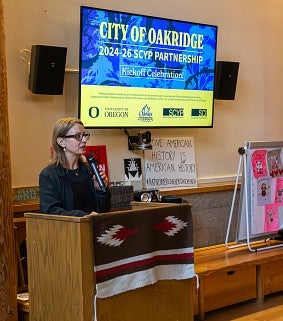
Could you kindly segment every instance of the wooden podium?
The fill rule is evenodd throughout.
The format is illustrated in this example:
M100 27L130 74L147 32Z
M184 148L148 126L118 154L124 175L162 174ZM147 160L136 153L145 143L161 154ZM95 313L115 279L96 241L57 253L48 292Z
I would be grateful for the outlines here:
M29 284L29 321L56 321L60 320L69 321L93 321L95 317L95 308L97 321L147 321L151 320L158 321L193 321L193 292L192 287L193 279L179 280L163 280L150 285L106 298L97 298L95 303L94 253L92 236L93 232L90 218L26 213L27 233L28 266ZM135 214L135 210L131 210L133 219ZM117 212L113 215L118 215L125 211Z

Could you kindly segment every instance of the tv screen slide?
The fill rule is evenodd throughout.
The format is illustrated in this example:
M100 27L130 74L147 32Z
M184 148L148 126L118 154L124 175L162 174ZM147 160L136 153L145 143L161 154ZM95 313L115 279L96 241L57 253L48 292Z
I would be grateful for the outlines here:
M80 43L80 60L79 116L87 128L124 128L135 127L139 128L160 127L213 127L213 98L217 36L217 26L161 18L93 8L82 6L81 10Z

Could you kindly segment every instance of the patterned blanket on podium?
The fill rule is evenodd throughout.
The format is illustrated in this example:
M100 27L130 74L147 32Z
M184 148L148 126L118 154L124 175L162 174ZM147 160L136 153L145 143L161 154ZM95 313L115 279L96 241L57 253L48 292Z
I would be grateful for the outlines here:
M152 284L160 280L180 280L194 277L193 233L192 224L191 209L189 204L180 204L173 206L141 209L101 214L96 215L92 220L93 231L94 235L94 251L96 286L96 296L99 298L104 298Z

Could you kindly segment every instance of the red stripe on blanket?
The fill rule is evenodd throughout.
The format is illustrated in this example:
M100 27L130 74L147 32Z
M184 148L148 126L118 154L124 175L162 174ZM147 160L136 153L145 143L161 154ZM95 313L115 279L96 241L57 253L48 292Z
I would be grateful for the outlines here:
M188 264L188 261L192 261L193 264L193 260L194 254L192 253L181 253L183 254L178 254L158 255L154 256L147 259L140 260L127 263L104 269L100 271L96 271L95 275L96 273L97 282L99 282L99 279L110 275L116 274L124 270L128 270L143 266L143 267L149 265L153 263L155 263L155 265L161 265L161 262L166 261L168 261L167 265L168 264L172 265L177 264Z

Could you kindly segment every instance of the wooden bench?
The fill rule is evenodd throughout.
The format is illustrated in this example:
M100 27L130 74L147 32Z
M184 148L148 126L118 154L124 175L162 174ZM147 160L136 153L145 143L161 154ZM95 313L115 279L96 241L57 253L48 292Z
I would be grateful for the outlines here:
M228 248L223 244L204 248L195 249L195 271L199 279L199 289L195 285L194 298L194 312L199 315L200 320L205 320L205 312L248 300L255 299L259 302L263 302L265 295L277 292L283 290L283 247L254 252L249 251L247 247L243 246L232 248ZM264 243L258 244L258 246L269 246L279 241L269 241Z

